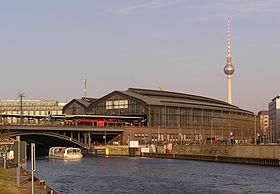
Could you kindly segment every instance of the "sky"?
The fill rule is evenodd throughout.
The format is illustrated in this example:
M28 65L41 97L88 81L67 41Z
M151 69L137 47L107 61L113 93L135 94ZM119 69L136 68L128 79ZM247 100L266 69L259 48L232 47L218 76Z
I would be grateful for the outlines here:
M227 99L227 81L223 69L226 63L227 43L227 18L231 19L231 47L232 61L235 71L232 78L233 96L233 104L241 108L255 112L266 109L271 99L280 94L280 86L279 82L280 70L279 54L280 50L280 0L178 0L50 0L46 1L30 0L0 1L0 68L0 99L17 99L18 93L25 93L25 99L49 99L64 102L84 96L84 79L87 79L87 96L99 98L115 90L125 90L131 87L154 89L161 87L168 91L172 91L204 96L224 101Z

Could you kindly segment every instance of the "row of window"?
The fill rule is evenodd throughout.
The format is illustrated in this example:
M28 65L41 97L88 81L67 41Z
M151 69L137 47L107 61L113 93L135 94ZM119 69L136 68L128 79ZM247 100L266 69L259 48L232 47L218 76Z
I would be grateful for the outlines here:
M23 102L23 104L22 105L26 107L33 106L31 107L38 106L43 106L48 107L57 106L57 105L56 101L55 103L43 103L37 102L39 103L33 103ZM3 103L0 102L0 107L16 107L20 106L20 102L8 103L4 102L6 103L1 102Z
M52 110L50 111L23 111L23 115L50 115L48 114L57 115L62 114L62 111L61 110L57 110L57 111ZM15 114L19 115L20 113L20 111L5 111L7 112L2 112L2 114L6 114L10 115L11 114Z
M112 101L106 101L106 109L123 109L128 108L128 100L116 100Z
M38 110L42 111L47 110L62 110L62 107L23 107L23 110L31 111ZM0 107L0 111L20 111L20 107Z

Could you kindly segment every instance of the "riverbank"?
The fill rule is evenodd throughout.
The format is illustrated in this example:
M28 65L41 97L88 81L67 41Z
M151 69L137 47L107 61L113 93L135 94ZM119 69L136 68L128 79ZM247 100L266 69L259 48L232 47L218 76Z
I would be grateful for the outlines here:
M105 146L96 148L95 155L121 156L139 156L161 158L175 159L196 160L207 161L220 162L231 163L248 164L268 166L280 166L280 145L248 145L244 146L238 145L229 145L225 146L221 145L179 145L173 146L172 150L167 150L165 146L161 145L157 146L153 145L147 145L148 153L141 153L140 148L134 148L132 149L127 146Z
M13 181L12 180L9 176L7 170L1 167L0 168L0 182L1 194L21 194L21 193L20 189L16 186L15 182Z
M27 171L25 169L21 168L20 175L20 186L19 188L16 184L17 178L16 174L17 168L13 167L14 168L3 169L5 168L0 167L0 189L1 187L0 193L3 194L30 194L31 192L32 185L31 178L31 174ZM58 193L44 183L45 182L34 177L34 192L37 194L56 194Z
M28 171L22 168L21 167L20 176L20 185L19 189L20 189L22 194L30 194L32 186L31 175ZM56 192L48 186L46 185L44 181L41 181L35 177L34 178L34 193L39 194L57 194L57 192ZM17 168L10 168L6 170L10 178L16 183L17 178L16 176L16 172Z

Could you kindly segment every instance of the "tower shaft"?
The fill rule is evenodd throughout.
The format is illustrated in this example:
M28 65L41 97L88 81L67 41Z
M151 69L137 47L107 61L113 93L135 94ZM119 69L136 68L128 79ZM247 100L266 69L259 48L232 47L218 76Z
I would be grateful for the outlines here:
M232 86L231 79L231 75L227 75L227 88L228 92L227 90L228 95L227 98L227 102L230 104L232 104Z

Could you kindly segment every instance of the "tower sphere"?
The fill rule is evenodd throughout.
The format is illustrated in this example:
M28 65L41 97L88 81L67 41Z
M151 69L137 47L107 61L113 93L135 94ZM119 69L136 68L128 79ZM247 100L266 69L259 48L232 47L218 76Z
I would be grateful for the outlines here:
M234 72L234 66L231 64L227 64L224 68L224 73L227 75L232 75Z

